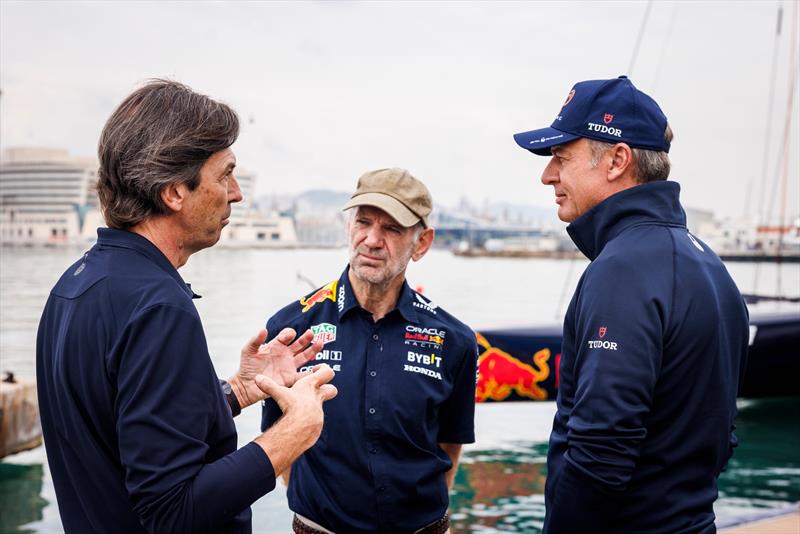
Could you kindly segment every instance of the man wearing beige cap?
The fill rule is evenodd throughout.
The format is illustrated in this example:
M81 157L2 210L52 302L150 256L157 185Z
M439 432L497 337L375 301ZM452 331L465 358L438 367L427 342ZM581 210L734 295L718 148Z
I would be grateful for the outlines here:
M278 332L286 326L301 332L310 328L324 344L314 363L328 363L337 374L332 382L338 389L338 396L325 404L325 423L321 439L292 465L288 490L289 507L295 512L294 531L302 533L346 532L439 533L448 531L448 490L453 481L462 444L474 442L474 403L477 351L474 333L450 314L409 287L404 275L410 260L418 261L427 253L435 236L428 222L433 203L427 187L405 170L394 168L368 172L361 176L355 193L343 209L352 211L348 227L350 263L339 278L282 309L267 322L269 332ZM268 400L263 411L262 428L268 428L282 414L276 404Z

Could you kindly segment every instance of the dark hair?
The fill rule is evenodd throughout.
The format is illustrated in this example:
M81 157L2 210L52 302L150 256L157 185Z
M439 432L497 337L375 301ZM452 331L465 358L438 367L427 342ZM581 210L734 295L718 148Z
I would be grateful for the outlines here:
M239 131L239 118L230 107L193 91L185 85L170 80L157 79L149 81L126 98L112 114L103 128L98 147L99 164L97 190L104 217L110 228L127 229L154 215L168 213L168 209L159 195L166 185L184 183L193 191L199 183L199 171L207 159L215 153L229 147L236 141Z

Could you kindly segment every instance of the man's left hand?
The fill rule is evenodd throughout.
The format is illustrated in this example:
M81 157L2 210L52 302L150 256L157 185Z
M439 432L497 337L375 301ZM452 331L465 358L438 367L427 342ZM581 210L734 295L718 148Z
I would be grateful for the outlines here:
M267 376L281 386L291 387L301 375L296 369L314 358L322 348L323 343L319 341L312 342L314 334L309 330L296 338L296 332L290 328L285 328L268 343L264 344L268 334L266 329L261 329L242 349L239 368L235 376L228 380L242 408L264 399L266 396L253 380L259 374Z

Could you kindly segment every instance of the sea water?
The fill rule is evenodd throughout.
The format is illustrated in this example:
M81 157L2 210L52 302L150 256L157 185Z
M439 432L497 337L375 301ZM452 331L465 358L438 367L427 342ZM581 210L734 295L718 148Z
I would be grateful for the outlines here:
M547 440L555 410L554 402L480 403L476 411L476 443L465 447L450 500L454 532L540 532L544 513L543 487L546 475ZM338 277L348 261L346 249L300 249L286 250L213 248L196 254L179 272L203 298L195 301L203 321L212 358L219 377L228 377L236 371L241 346L261 328L273 312L310 291L309 279L319 286ZM420 262L411 264L407 275L412 286L474 328L560 323L571 293L587 263L583 260L461 258L435 248ZM719 525L731 524L737 520L800 501L800 429L800 398L740 400L737 428L740 444L719 483L721 495L715 506ZM83 253L82 248L0 248L0 370L11 370L21 377L35 376L35 338L38 321L49 290L63 271ZM0 462L0 532L58 532L62 530L43 446L34 450L7 457ZM727 267L743 292L800 295L800 265L730 263ZM287 508L285 487L279 482L275 490L253 504L253 526L256 533L290 533L291 513ZM253 405L236 418L240 446L259 434L260 409ZM783 304L751 307L751 313L776 310L800 313L798 305Z

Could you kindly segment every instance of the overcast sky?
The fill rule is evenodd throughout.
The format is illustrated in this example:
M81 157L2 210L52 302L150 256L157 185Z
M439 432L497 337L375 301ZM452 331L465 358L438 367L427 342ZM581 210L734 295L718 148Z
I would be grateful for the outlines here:
M552 190L537 181L547 160L516 147L512 133L550 125L574 82L629 74L636 85L659 101L674 130L672 179L682 183L684 205L712 210L719 216L737 216L769 207L776 178L789 98L791 32L797 33L797 5L785 0L781 39L774 37L779 2L653 2L635 65L628 70L648 4L644 2L362 2L352 3L316 2L13 2L1 0L0 11L0 146L61 146L78 155L93 155L102 125L115 106L145 78L170 77L234 106L244 121L235 149L241 166L258 174L257 194L290 193L315 188L351 190L362 171L387 166L404 166L428 184L437 202L454 206L463 195L476 203L507 200L554 207ZM790 128L788 214L800 214L799 126L800 102L795 99ZM773 50L778 45L774 108L768 117Z

